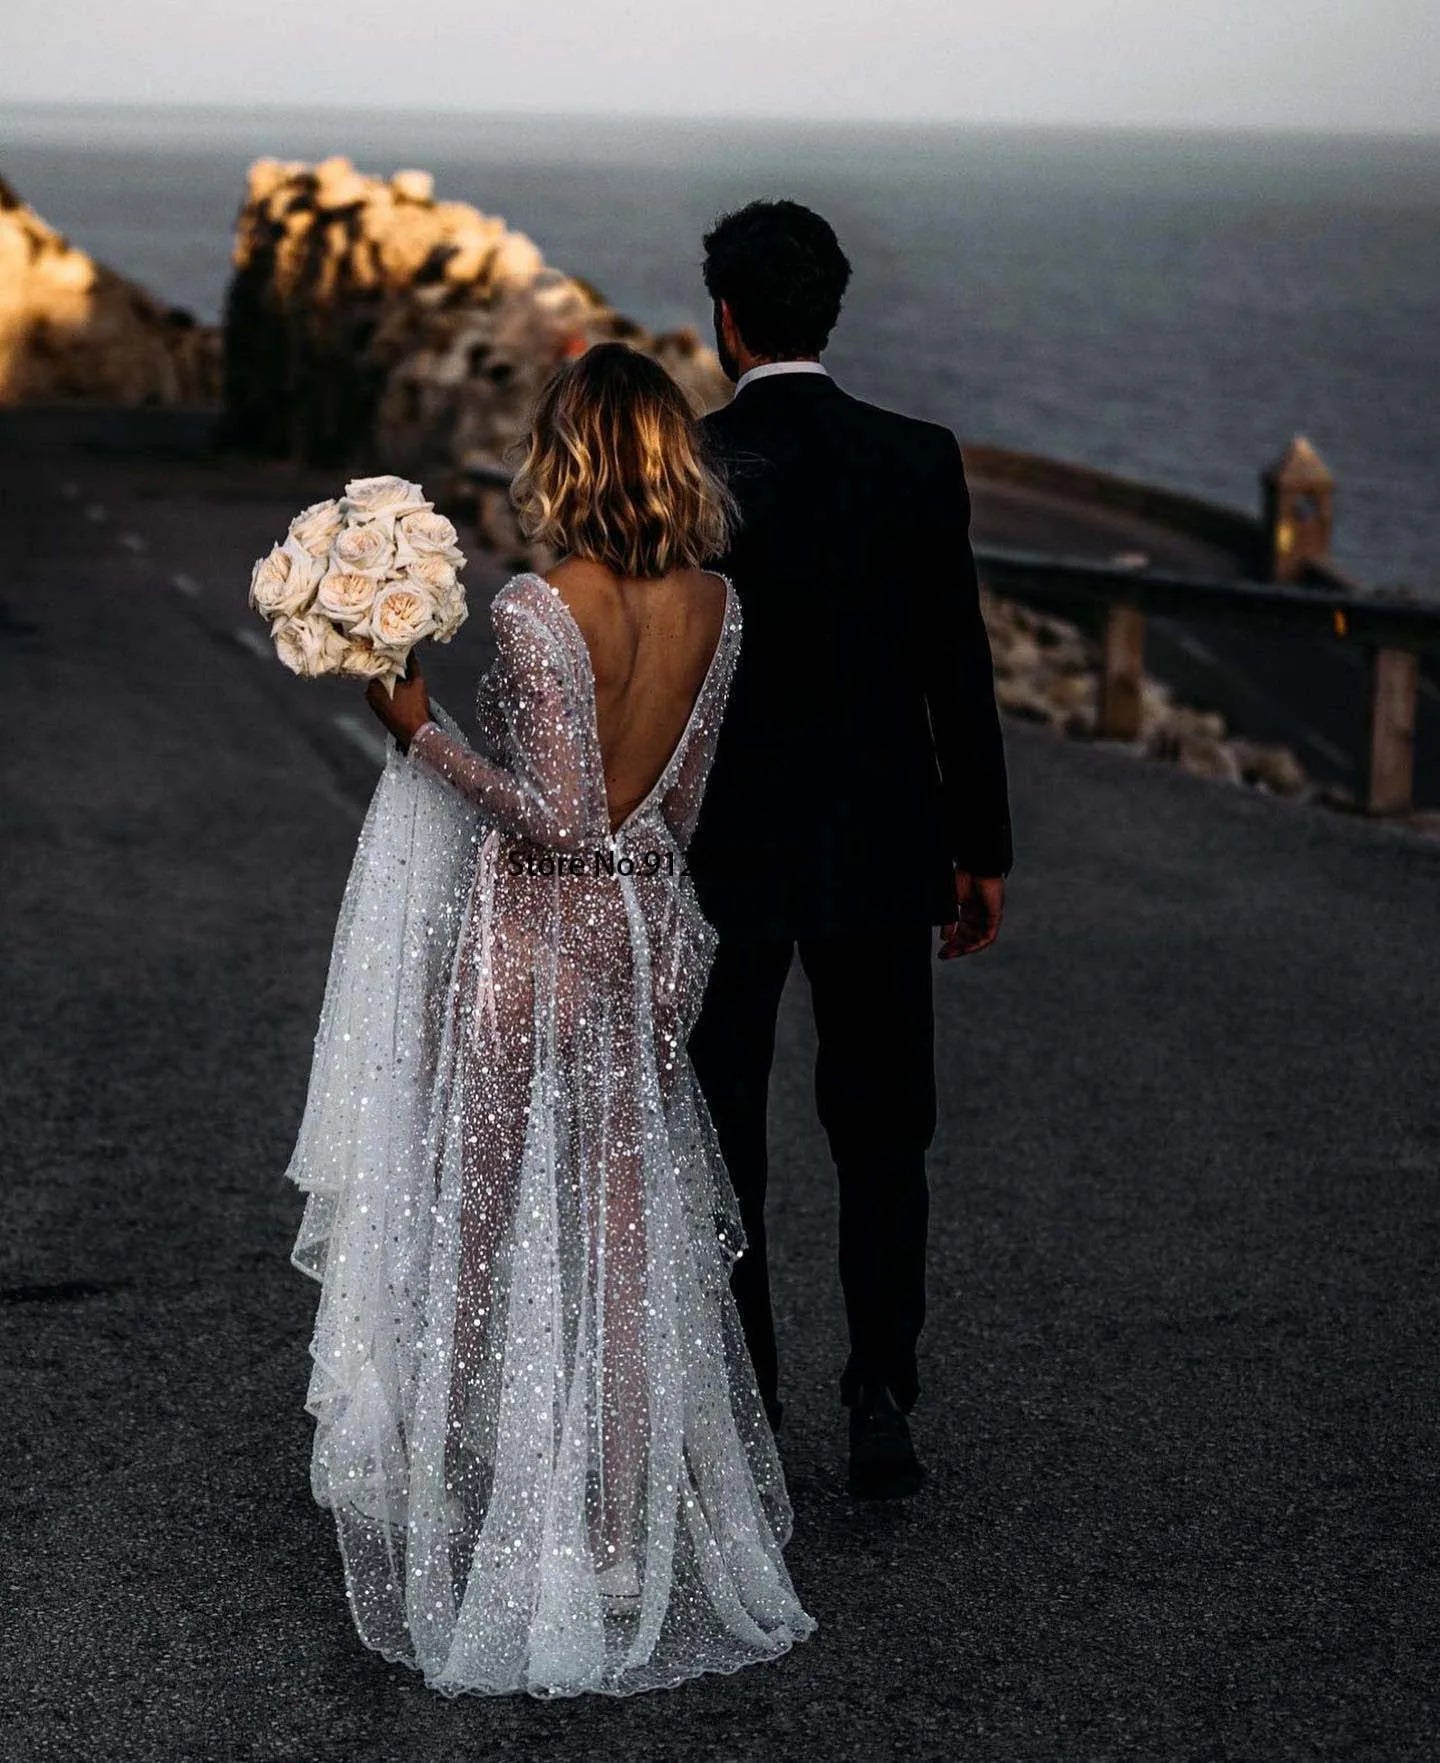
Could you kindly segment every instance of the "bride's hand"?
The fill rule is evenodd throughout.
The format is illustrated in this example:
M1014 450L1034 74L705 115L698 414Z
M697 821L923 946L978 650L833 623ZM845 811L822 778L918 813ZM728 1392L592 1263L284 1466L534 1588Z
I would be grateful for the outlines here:
M366 689L366 701L396 741L402 753L408 751L409 742L418 729L432 718L427 689L416 654L412 649L404 675L395 684L393 695L388 695L380 681L372 681Z

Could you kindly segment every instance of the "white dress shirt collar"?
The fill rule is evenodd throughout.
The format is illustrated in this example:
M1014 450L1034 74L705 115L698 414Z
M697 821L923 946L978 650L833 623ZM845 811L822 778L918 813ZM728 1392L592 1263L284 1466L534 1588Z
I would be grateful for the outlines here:
M736 384L736 394L750 382L775 375L801 373L828 375L828 370L817 360L787 360L764 363L751 368L742 375Z

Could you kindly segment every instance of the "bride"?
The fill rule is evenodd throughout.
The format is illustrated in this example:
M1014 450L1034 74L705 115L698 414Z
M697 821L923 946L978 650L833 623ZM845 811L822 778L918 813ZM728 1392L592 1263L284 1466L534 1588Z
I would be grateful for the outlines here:
M698 566L723 550L732 509L681 394L658 365L621 344L602 344L560 370L542 397L514 494L527 535L569 555L548 576L517 574L492 602L497 658L479 684L475 746L428 697L419 670L368 699L394 737L342 901L302 1125L288 1173L309 1196L292 1260L321 1282L307 1406L315 1420L311 1487L335 1517L351 1609L362 1641L444 1692L632 1693L778 1656L816 1626L796 1599L782 1556L792 1514L728 1285L743 1239L736 1203L686 1051L714 947L682 862L697 816L740 640L740 608L731 582Z

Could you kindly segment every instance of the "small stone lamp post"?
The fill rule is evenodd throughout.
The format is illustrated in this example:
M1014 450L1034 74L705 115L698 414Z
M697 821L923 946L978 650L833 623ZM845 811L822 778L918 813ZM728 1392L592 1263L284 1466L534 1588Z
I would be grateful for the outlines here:
M1265 559L1269 580L1280 583L1300 581L1310 563L1329 558L1333 523L1333 506L1335 479L1306 437L1295 436L1282 456L1261 473L1264 534L1267 554Z

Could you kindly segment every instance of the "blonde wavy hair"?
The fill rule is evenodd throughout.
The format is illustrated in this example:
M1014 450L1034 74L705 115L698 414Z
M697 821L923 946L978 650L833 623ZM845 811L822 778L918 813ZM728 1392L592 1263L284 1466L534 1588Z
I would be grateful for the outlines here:
M655 579L682 567L697 567L724 553L735 518L736 508L684 393L657 362L624 344L607 341L562 366L548 382L538 401L525 454L510 491L526 539L603 564L626 578Z

